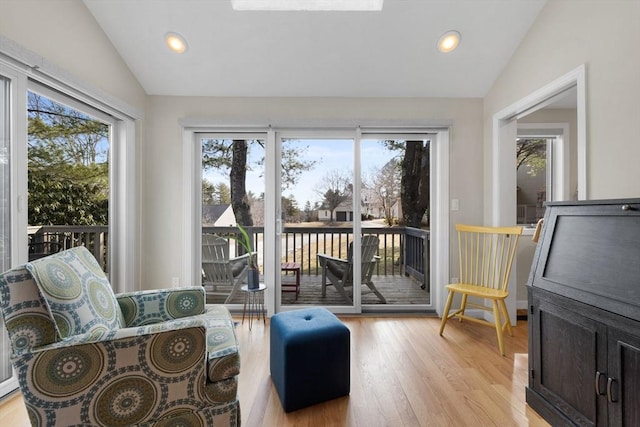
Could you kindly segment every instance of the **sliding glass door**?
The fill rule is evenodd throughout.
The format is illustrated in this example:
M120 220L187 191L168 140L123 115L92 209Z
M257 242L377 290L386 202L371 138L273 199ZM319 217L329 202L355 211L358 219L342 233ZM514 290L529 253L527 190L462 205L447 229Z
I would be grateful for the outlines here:
M194 153L201 191L195 207L194 248L198 260L194 273L202 278L210 303L241 304L244 294L232 290L246 284L246 278L227 277L227 288L213 282L213 272L208 271L210 249L203 246L208 234L226 238L229 259L242 255L244 250L238 243L239 223L248 230L261 272L261 279L267 286L266 301L271 313L306 306L325 306L338 313L432 311L434 304L431 283L432 240L438 235L435 211L431 205L436 193L444 194L432 179L432 162L438 156L434 144L441 134L382 132L365 132L360 129L268 129L263 132L205 133L194 132L198 153Z
M354 243L355 239L354 226L359 222L360 208L356 194L357 184L354 180L354 138L331 138L320 134L316 137L288 137L286 133L279 140L281 155L281 209L282 233L280 237L281 253L279 278L281 285L280 300L281 306L320 306L343 307L339 310L352 310L358 302L359 295L354 295Z
M279 307L292 308L303 305L326 306L337 312L388 311L410 311L421 310L431 305L430 281L431 145L434 135L422 134L368 133L353 129L344 132L344 136L330 131L319 130L315 132L286 131L278 132L281 169L280 175L282 234L279 240L282 249L280 278Z
M12 134L11 121L13 107L10 103L12 86L12 80L2 75L2 70L0 67L0 201L1 205L0 216L0 271L5 271L12 267L12 213L14 212L12 198L12 184L11 171L12 161L11 138ZM9 359L10 355L10 343L1 317L0 320L0 397L4 396L17 388L17 380L13 375L12 367Z
M431 179L432 135L422 134L363 134L360 143L362 162L362 234L371 233L379 238L378 258L371 280L384 298L384 308L396 311L415 310L431 304L429 280L430 266L431 206L432 184ZM374 291L363 286L363 292L369 292L368 296L363 295L362 304L369 306L382 303Z

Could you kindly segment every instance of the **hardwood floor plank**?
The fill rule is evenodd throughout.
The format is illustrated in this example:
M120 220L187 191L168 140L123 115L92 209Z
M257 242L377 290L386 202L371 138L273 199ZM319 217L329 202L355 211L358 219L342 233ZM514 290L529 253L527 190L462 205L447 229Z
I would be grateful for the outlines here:
M248 325L238 324L237 334L241 350L241 370L238 395L241 403L242 425L250 427L303 427L346 426L350 427L495 426L523 426L546 427L547 423L525 404L525 388L528 381L527 322L520 322L514 330L514 337L505 336L506 356L499 356L494 329L466 322L448 321L443 338L438 335L440 320L433 317L390 317L344 316L343 320L351 332L351 395L289 413L283 411L276 391L271 382L269 364L269 324L254 323L252 332L248 331ZM0 403L0 417L7 426L29 426L22 398L19 394Z

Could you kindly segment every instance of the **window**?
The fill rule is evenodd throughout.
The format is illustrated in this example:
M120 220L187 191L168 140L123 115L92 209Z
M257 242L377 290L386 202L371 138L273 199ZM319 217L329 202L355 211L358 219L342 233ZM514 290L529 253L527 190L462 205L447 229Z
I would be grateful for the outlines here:
M552 149L555 139L542 137L526 137L516 139L517 203L517 224L534 224L544 216L544 203L553 199L553 164Z
M138 222L138 201L135 167L136 163L135 120L141 116L140 112L113 99L106 99L99 91L91 89L85 82L76 81L69 75L43 65L40 69L32 69L29 65L34 59L34 55L22 49L4 51L0 42L0 131L0 172L2 176L2 222L0 226L2 248L1 259L4 266L3 271L11 266L26 262L28 258L27 213L28 209L27 110L29 91L39 94L86 114L88 110L93 111L90 115L109 125L109 190L108 195L109 229L104 257L111 283L117 293L132 289L136 285L138 254L137 230ZM8 372L3 370L0 380L0 397L18 387L15 376L5 381ZM6 341L0 338L0 366L8 366L8 347ZM39 61L42 65L47 61Z
M68 248L83 245L91 251L107 274L109 274L108 247L109 202L110 198L109 160L112 120L107 116L101 121L96 118L106 115L86 106L80 106L86 113L68 105L78 103L73 100L45 89L46 96L36 91L41 88L33 84L34 91L29 91L27 102L28 130L28 218L29 260L37 259Z

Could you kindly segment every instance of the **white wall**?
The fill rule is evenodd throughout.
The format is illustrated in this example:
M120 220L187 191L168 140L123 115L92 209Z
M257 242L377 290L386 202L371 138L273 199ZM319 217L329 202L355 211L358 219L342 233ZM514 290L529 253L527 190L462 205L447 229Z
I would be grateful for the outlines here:
M582 64L586 64L588 198L592 199L640 196L640 168L636 167L640 154L640 146L637 142L640 131L640 57L638 50L640 40L640 2L621 0L591 0L573 1L549 0L527 35L484 100L485 215L489 219L492 197L490 180L492 171L491 121L494 114Z
M140 110L145 108L146 94L84 4L79 0L0 0L0 34L44 58L84 82Z
M183 188L181 119L197 117L213 119L217 122L272 123L285 120L289 123L328 122L357 122L361 119L371 123L389 124L400 120L430 123L451 123L451 160L452 166L450 196L460 200L460 210L451 214L451 222L481 222L483 209L482 184L483 168L478 159L482 158L482 99L420 99L414 98L392 99L364 98L231 98L150 96L146 113L146 136L142 155L145 160L143 175L143 275L143 285L149 288L166 286L171 277L180 277L182 273L183 254L181 249L185 231L179 225L184 223L182 201Z

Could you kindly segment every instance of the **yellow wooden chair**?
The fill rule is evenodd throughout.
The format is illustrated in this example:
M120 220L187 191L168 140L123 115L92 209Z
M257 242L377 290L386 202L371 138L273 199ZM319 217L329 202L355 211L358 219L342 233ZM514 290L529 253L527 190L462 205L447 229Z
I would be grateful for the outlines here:
M457 318L461 321L465 319L491 327L495 327L497 335L500 353L504 356L503 330L507 330L512 335L511 324L504 299L509 295L507 290L513 261L515 257L517 244L523 228L519 226L507 227L490 227L476 226L457 224L456 229L458 233L459 257L459 283L447 285L448 295L443 314L440 329L440 335L442 336L447 320L453 317ZM494 323L482 319L466 316L465 311L467 307L471 307L493 312ZM470 296L492 301L491 307L466 301ZM458 309L449 313L455 293L461 294L461 303ZM501 317L504 316L504 324Z

